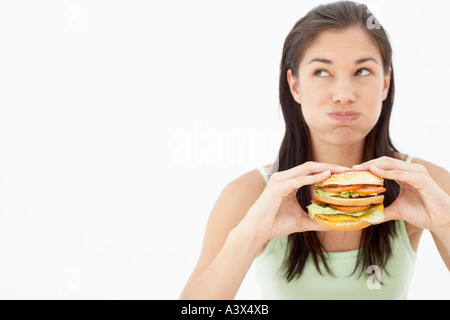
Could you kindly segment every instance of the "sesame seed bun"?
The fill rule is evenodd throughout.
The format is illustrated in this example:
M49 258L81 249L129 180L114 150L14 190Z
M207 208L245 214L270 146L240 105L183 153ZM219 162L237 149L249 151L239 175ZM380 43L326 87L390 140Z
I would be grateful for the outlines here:
M379 177L368 171L354 171L350 172L346 172L338 174L333 174L327 179L321 182L316 184L317 187L330 186L359 185L357 184L371 185L375 185L382 186L384 181L383 178Z

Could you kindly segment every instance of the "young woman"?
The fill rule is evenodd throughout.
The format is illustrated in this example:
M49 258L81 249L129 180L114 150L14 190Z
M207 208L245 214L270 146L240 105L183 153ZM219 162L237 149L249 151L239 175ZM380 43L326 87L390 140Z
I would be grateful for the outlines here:
M246 173L227 185L219 197L210 215L199 260L181 295L182 299L233 299L250 267L254 262L263 298L274 299L342 298L371 299L400 299L406 297L414 265L416 252L423 229L429 229L443 260L450 269L450 175L448 171L429 162L399 153L390 141L389 123L394 97L394 78L391 46L384 30L373 18L366 6L350 2L339 2L317 7L296 23L286 39L282 56L279 87L280 101L286 125L286 132L275 164ZM313 185L333 174L351 170L368 170L385 179L385 222L360 230L352 231L335 231L327 230L310 220L305 211L312 198Z

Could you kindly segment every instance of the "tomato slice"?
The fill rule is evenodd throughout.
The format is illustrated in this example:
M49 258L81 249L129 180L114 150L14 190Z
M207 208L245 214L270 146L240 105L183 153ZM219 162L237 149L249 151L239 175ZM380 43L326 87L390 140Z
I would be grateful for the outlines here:
M367 185L355 190L352 191L363 194L367 194L378 193L382 193L387 190L386 189L386 188L379 186L373 186Z
M353 191L359 189L363 187L363 185L349 185L347 186L338 186L332 187L328 186L322 187L322 191L323 190L327 192L338 192Z
M329 204L330 207L334 209L342 211L351 213L358 212L366 210L369 206L370 205L364 206L341 206L337 205Z

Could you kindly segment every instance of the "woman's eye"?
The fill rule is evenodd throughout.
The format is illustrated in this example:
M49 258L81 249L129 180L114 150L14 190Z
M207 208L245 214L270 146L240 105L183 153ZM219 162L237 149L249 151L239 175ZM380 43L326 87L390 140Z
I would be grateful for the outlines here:
M369 70L365 68L363 68L359 69L356 73L356 75L361 76L366 76L371 74L370 70Z
M315 71L314 75L320 77L325 77L329 76L329 73L327 71L323 70L318 70L316 71Z

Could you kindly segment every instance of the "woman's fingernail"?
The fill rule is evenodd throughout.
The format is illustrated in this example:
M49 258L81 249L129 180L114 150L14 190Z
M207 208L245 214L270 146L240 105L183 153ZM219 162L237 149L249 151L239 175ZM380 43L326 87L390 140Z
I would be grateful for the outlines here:
M364 166L360 165L355 165L351 168L357 170L362 168Z

